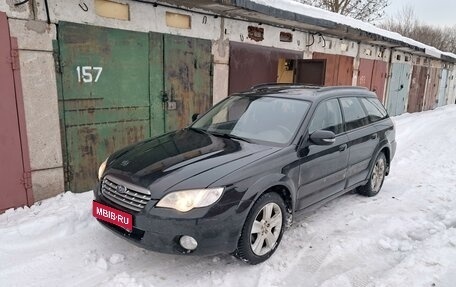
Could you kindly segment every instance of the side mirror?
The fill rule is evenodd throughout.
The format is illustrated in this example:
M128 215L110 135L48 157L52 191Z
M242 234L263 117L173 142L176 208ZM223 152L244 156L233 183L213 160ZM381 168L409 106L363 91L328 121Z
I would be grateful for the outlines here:
M332 145L334 142L335 144L336 136L333 132L324 130L319 130L317 131L316 131L310 135L310 139L313 144L318 145L324 146L325 145Z
M199 113L196 113L192 115L192 122L196 121L199 117Z

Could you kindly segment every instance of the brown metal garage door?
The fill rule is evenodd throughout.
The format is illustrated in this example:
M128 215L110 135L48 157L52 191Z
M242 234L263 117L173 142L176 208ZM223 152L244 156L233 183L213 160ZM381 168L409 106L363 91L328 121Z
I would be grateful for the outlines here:
M33 203L31 188L30 173L27 142L26 140L23 107L20 83L19 68L19 62L17 56L17 44L15 40L11 41L9 33L8 21L5 13L0 12L0 160L2 164L0 166L0 181L2 184L0 190L0 211L10 208Z
M428 73L428 79L426 91L425 96L424 110L429 110L434 109L437 105L437 98L439 83L439 77L438 79L439 71L441 69L435 68L429 68Z
M357 85L365 87L372 91L376 93L379 100L383 102L383 98L385 87L385 80L387 75L386 70L387 72L387 66L386 62L381 61L377 60L364 59L360 59L360 63L358 73L358 81Z
M374 62L374 67L372 79L371 90L375 92L376 93L379 100L383 103L384 101L385 86L387 75L387 63L382 61L376 60Z
M353 77L353 66L354 58L352 57L322 53L315 52L313 55L313 59L322 59L326 60L326 65L325 86L351 86Z
M244 91L249 89L255 85L265 83L273 83L277 82L278 74L278 64L280 58L289 59L297 59L302 58L302 53L294 51L274 48L265 47L249 44L230 42L230 51L229 94Z
M409 95L407 111L408 113L418 112L422 111L424 95L425 93L427 75L428 71L427 67L415 65L413 68L412 76Z

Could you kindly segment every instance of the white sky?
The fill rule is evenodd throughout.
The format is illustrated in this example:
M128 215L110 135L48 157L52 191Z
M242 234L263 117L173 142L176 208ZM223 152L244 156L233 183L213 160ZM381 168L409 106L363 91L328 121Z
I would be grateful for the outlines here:
M391 4L386 10L386 16L394 16L404 5L409 4L415 9L415 13L417 18L423 22L433 25L448 26L452 26L456 25L456 0L390 0Z

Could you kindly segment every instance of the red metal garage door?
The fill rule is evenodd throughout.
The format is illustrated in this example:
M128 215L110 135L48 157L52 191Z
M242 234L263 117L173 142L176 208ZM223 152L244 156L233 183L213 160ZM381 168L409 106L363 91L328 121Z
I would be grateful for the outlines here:
M341 55L335 55L315 52L313 55L313 59L321 59L326 60L326 65L325 86L352 86L353 68L353 62L355 58Z
M230 42L230 51L229 94L244 91L249 89L255 85L265 83L273 83L277 82L278 74L278 63L280 58L289 59L298 59L302 57L302 52L298 52L294 51L275 48L263 47L256 45L234 42Z
M380 101L383 102L383 98L385 86L385 83L387 66L386 62L380 61L379 60L361 59L360 61L358 77L358 81L357 85L365 87L372 91L376 93Z
M374 64L372 80L371 89L373 91L377 94L378 99L383 103L384 102L385 84L386 79L387 75L387 63L383 61L377 60L375 60Z
M30 178L29 167L28 150L26 141L23 108L19 78L19 67L17 57L17 49L11 49L18 47L15 40L11 41L10 38L7 18L5 13L0 12L0 159L1 163L0 168L0 181L2 185L0 189L0 211L10 208L33 203L31 188Z
M373 74L374 64L374 60L366 59L361 58L363 59L360 59L360 64L358 70L358 81L357 85L371 89L372 78Z

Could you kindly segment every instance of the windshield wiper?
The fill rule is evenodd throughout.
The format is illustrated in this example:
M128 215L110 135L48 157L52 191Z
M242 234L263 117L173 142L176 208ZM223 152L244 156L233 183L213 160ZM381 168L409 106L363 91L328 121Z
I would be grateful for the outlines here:
M232 139L234 139L242 141L249 143L251 143L251 141L247 139L233 134L223 133L219 133L211 131L207 131L211 134L215 136L227 138Z
M189 127L187 128L190 130L191 130L195 131L199 133L205 134L209 134L209 132L207 130L199 128Z

